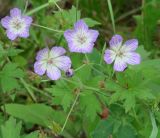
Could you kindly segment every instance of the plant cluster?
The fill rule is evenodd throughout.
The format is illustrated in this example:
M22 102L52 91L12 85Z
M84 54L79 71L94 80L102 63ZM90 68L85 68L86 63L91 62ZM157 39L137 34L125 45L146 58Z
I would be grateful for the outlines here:
M146 51L146 47L138 44L144 44L141 38L138 34L136 39L130 39L123 42L127 37L116 32L111 0L107 0L113 28L113 36L106 42L102 37L99 29L91 29L102 24L91 18L82 18L81 13L78 9L79 0L75 1L77 5L68 10L62 9L58 4L58 0L50 0L43 4L37 7L38 2L34 2L36 7L27 11L28 4L28 0L23 11L19 8L14 8L10 10L10 14L1 19L1 33L2 35L0 43L0 117L0 138L51 138L55 137L74 138L142 138L148 137L153 138L160 137L159 129L160 117L159 107L160 93L160 61L157 57L150 58L150 52ZM45 10L48 6L52 8L55 7L59 10L50 14L45 17ZM99 44L97 41L102 38L103 48L98 48ZM153 6L153 2L146 5Z

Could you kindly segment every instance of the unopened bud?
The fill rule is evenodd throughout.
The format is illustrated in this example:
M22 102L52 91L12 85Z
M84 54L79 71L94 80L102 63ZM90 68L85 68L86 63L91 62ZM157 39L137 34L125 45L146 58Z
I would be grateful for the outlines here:
M74 74L73 69L68 69L65 74L66 74L67 77L72 77Z

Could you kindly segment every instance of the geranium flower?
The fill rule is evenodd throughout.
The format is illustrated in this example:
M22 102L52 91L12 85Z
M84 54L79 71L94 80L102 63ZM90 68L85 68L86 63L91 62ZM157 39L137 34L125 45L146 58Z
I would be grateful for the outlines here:
M136 65L136 64L140 64L141 58L139 54L135 52L135 51L138 46L138 40L136 39L132 39L127 41L123 44L122 45L123 38L119 35L114 35L110 41L109 43L110 47L111 48L106 50L104 55L104 59L107 64L110 64L114 62L114 70L117 71L124 71L124 70L127 66L127 64Z
M66 52L66 50L64 48L55 46L56 47L54 47L50 50L47 48L45 48L41 50L37 53L35 65L34 63L34 69L35 73L36 73L41 76L45 74L46 73L48 77L52 80L58 80L61 76L61 70L66 72L67 70L71 68L71 61L69 57L68 56L64 56L64 55Z
M87 24L82 20L79 20L79 21L75 23L74 28L73 30L69 30L65 31L64 36L68 43L68 45L70 52L87 53L91 53L94 46L95 41L96 41L99 34L98 31L94 30L88 28Z
M25 16L21 14L21 10L17 8L13 8L15 9L10 10L10 16L7 16L1 19L1 23L3 27L7 30L6 33L7 33L7 37L11 40L15 40L17 37L21 37L26 38L29 36L29 29L32 22L32 18L28 16Z

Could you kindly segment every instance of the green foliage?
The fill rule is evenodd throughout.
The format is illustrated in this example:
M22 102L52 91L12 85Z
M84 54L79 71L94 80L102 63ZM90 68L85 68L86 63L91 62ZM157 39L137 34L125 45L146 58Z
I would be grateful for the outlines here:
M153 42L154 41L154 37L156 33L157 24L160 16L160 10L159 8L160 4L159 0L147 0L149 1L145 1L143 6L142 15L143 16L137 16L135 17L137 22L137 26L138 24L136 31L136 36L138 36L139 41L140 39L141 44L144 44L144 47L149 50L153 49L151 48L156 48Z
M43 104L33 104L29 105L13 104L6 104L5 107L7 113L13 116L23 120L26 122L33 123L33 124L37 124L48 127L52 122L53 121L54 113L53 109L52 108L47 106Z
M82 92L84 93L80 98L80 107L82 108L82 112L84 108L85 111L84 112L86 116L89 120L94 121L96 116L97 116L97 113L101 111L101 106L98 100L96 95L94 95L94 93L86 91Z
M106 120L108 121L104 120L106 121L100 121L92 135L93 135L93 138L101 138L99 137L103 138L107 138L105 137L109 138L110 135L111 137L113 129L113 124L112 120Z
M24 74L22 70L18 68L19 67L15 64L13 63L10 63L6 64L3 68L1 72L0 70L0 81L1 87L2 87L4 92L13 90L14 89L19 87L18 80L16 80L24 76ZM10 82L12 83L7 83Z
M135 129L130 124L126 124L124 125L120 123L119 125L119 123L116 119L116 121L112 118L107 119L109 120L103 120L99 122L96 128L92 134L93 138L108 138L112 136L112 137L119 138L137 138L137 135Z
M38 132L34 132L30 134L22 136L20 134L22 126L22 123L21 122L17 123L16 124L16 119L15 119L11 117L10 117L8 121L6 121L4 125L1 126L1 128L2 138L38 138Z
M68 111L67 110L70 106L73 101L73 97L74 99L72 92L66 88L54 87L50 89L49 90L54 97L53 99L53 103L56 105L61 104L64 110L64 111Z
M5 124L5 125L1 127L2 134L2 138L20 138L21 123L19 122L20 123L16 123L16 120L12 118L10 118Z
M111 27L110 13L108 10L107 0L79 0L78 5L75 0L74 2L59 0L30 0L24 15L30 13L35 22L33 23L43 27L32 26L30 30L30 34L29 38L16 40L11 42L6 36L5 29L0 28L1 37L0 38L0 96L2 100L0 102L0 124L1 128L0 134L1 138L51 138L55 137L74 138L111 138L135 138L160 137L160 111L159 107L160 101L160 64L159 36L160 4L159 0L143 0L142 6L140 1L130 0L128 5L128 0L124 0L112 1L113 12L116 26L116 34L122 34L125 39L138 38L140 45L136 51L141 55L141 63L138 65L129 65L124 72L113 72L113 65L105 64L103 52L102 48L105 44L108 49L108 43L113 34L113 29ZM55 45L65 47L67 54L72 60L72 68L75 74L70 78L66 77L63 71L61 80L51 81L45 76L39 76L34 73L33 69L35 58L37 51L46 46L50 48ZM69 52L66 41L63 35L63 31L73 28L75 23L78 19L83 19L89 27L96 27L100 34L91 53L86 54L74 53ZM26 3L20 0L16 0L12 7L19 7L23 11ZM32 101L27 94L32 95L36 100ZM5 121L9 115L9 120ZM36 130L40 130L40 135ZM79 97L75 100L78 93ZM17 122L13 117L17 118ZM3 17L5 13L0 16ZM55 1L58 6L55 5Z

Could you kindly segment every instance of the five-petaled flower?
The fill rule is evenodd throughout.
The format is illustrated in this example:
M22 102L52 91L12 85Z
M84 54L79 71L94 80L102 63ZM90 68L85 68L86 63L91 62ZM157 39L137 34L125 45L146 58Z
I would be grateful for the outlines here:
M45 74L46 73L48 77L52 80L58 80L61 76L61 72L60 70L67 72L66 71L71 68L71 61L69 57L68 56L64 56L64 55L66 52L66 50L64 48L55 46L56 47L54 47L50 50L47 48L45 48L41 50L37 53L35 65L34 63L34 69L35 73L36 73L41 76Z
M136 39L132 39L127 41L123 44L122 45L123 38L119 35L114 35L110 41L109 43L110 47L111 48L106 50L104 55L104 59L107 64L111 64L114 60L115 61L114 64L114 70L117 71L124 71L124 70L127 66L127 64L135 65L136 64L140 64L141 58L139 54L135 52L135 51L138 46L138 40Z
M1 23L3 27L7 30L6 33L7 31L7 36L10 40L14 40L18 37L20 37L27 38L29 35L29 29L32 22L32 18L28 16L25 16L21 14L21 10L17 8L13 8L15 9L10 10L10 16L7 16L1 19Z
M85 53L91 53L94 46L95 41L96 41L99 34L98 31L94 30L88 28L87 24L82 20L79 20L79 21L75 23L74 28L73 30L69 30L65 31L64 36L68 43L68 45L70 52Z

